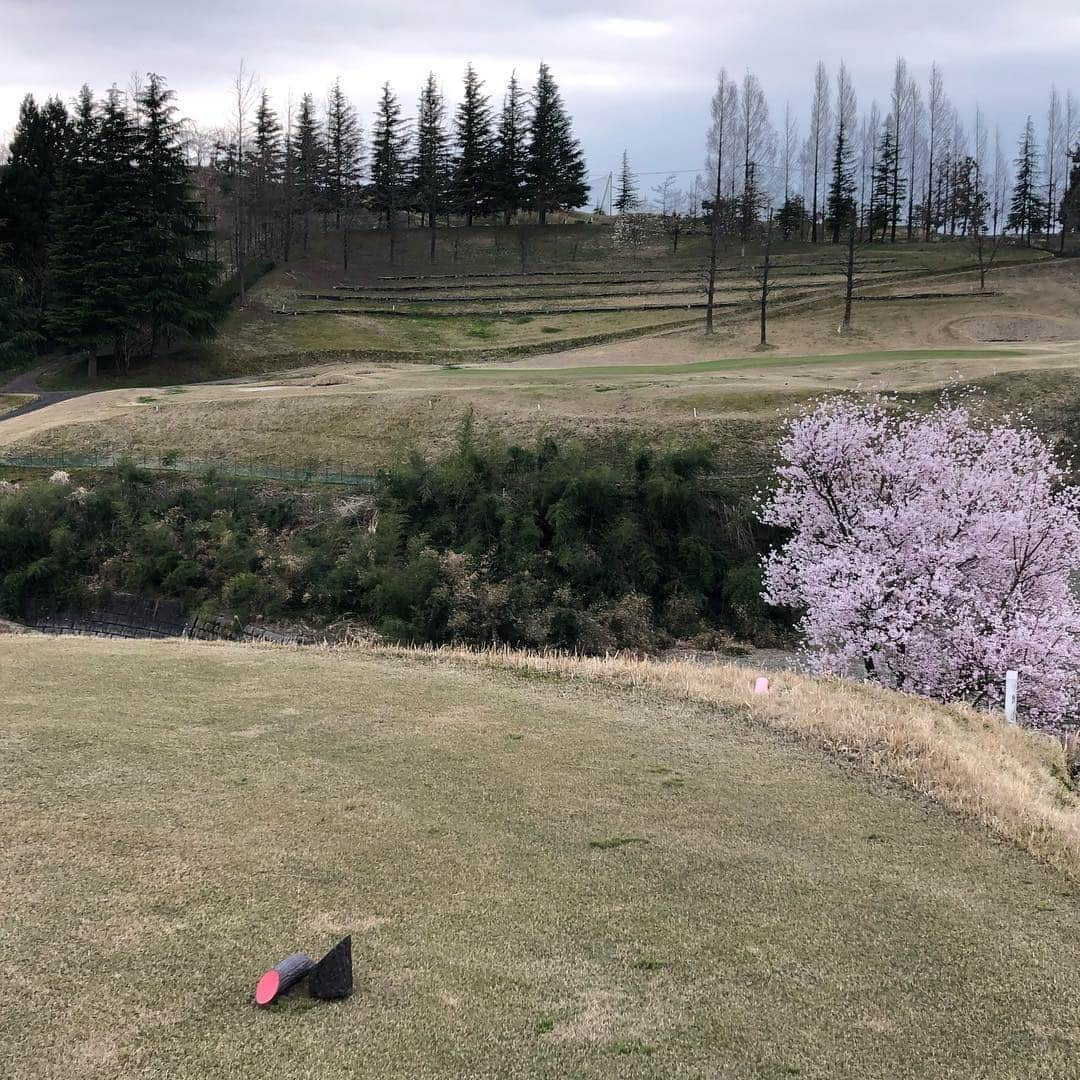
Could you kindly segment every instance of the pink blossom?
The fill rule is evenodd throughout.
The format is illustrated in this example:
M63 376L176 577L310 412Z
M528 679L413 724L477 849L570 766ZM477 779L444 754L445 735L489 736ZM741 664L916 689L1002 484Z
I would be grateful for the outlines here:
M766 601L804 610L801 626L816 669L844 674L857 668L882 685L944 701L965 700L989 707L1002 703L1006 669L1019 671L1019 712L1030 723L1054 728L1080 720L1080 607L1073 587L1080 569L1080 490L1067 484L1049 446L1025 423L978 426L963 405L948 401L926 415L901 415L882 400L831 399L793 422L780 448L779 484L763 505L763 521L792 530L792 539L764 559Z

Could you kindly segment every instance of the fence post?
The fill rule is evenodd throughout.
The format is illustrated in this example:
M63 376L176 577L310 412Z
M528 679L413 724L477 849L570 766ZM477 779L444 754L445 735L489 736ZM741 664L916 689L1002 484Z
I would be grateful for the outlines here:
M1015 670L1008 670L1006 674L1004 708L1006 722L1011 725L1016 725L1018 672Z

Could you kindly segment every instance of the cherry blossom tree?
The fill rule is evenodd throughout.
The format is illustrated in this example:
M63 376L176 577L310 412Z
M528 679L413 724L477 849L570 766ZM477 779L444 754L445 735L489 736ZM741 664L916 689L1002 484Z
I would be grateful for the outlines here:
M780 447L779 484L762 506L764 522L791 530L793 536L764 560L765 600L804 610L801 625L813 662L819 671L847 674L858 668L881 685L945 701L966 700L985 707L1001 704L1006 669L1019 671L1021 716L1038 727L1061 728L1080 720L1080 607L1073 587L1080 569L1080 490L1067 484L1050 448L1025 422L1011 420L992 426L977 425L964 401L946 401L926 415L904 415L888 401L833 398L794 421Z

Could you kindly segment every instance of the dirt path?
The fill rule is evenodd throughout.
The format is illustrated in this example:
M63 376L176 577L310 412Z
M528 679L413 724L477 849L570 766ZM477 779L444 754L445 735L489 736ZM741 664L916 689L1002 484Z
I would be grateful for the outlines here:
M53 391L43 390L38 383L39 377L55 370L67 363L69 358L66 357L31 369L18 375L6 384L0 387L0 394L34 395L32 400L6 414L4 420L11 420L70 399L84 395L87 391Z

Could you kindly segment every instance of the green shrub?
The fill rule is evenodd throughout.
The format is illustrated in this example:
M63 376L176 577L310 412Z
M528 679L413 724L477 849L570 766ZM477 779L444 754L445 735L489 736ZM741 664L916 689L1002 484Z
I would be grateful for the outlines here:
M706 446L664 451L631 441L594 445L545 439L527 448L478 437L466 416L453 451L435 459L415 454L383 473L370 520L362 514L340 516L326 498L266 491L251 483L209 475L202 478L157 477L128 463L105 473L89 492L62 483L29 483L0 496L0 610L15 617L31 602L59 607L84 605L108 591L174 598L191 611L250 619L290 617L318 623L341 618L367 622L388 639L406 642L497 644L594 652L621 649L642 653L713 631L773 642L791 625L785 616L760 601L759 553L773 538L755 527L748 499L709 488L713 457Z

